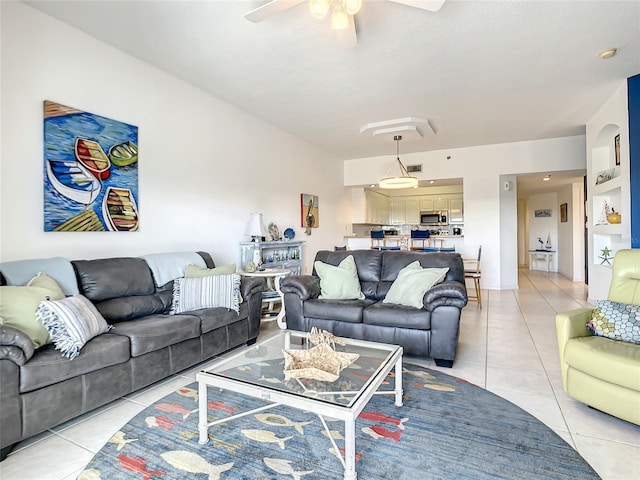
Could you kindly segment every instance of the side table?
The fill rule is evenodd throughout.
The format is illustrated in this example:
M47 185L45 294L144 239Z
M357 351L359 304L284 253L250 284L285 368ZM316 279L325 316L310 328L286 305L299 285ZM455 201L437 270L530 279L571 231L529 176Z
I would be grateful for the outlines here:
M278 327L282 329L286 329L285 315L284 296L280 289L280 282L282 278L290 274L292 270L282 269L265 269L252 272L239 271L238 274L249 277L261 277L266 279L269 290L263 293L262 305L268 304L268 314L261 317L264 319L271 319L271 316L274 312L274 303L279 302L281 306L276 319Z

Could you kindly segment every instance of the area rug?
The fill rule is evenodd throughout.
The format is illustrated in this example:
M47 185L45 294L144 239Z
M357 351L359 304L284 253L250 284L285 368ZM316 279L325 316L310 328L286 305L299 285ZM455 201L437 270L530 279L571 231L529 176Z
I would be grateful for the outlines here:
M517 406L485 390L460 379L413 365L405 365L403 383L405 393L403 407L394 407L393 395L379 395L372 398L356 422L356 469L360 480L419 479L515 479L519 480L538 479L568 480L600 478L580 455L552 430ZM323 480L343 478L343 468L318 417L311 413L281 406L260 413L247 415L210 428L208 445L198 445L198 390L195 382L152 404L126 424L95 456L80 476L79 480L116 479L152 479L269 480L282 479ZM262 406L266 402L209 387L209 421ZM328 419L327 425L340 450L344 447L344 422Z

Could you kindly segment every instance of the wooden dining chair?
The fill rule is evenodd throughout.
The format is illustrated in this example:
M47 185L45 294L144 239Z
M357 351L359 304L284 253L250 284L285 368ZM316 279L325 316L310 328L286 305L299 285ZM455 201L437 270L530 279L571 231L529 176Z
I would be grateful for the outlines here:
M478 251L477 259L463 259L465 271L465 279L470 279L473 281L475 292L475 296L468 295L469 299L477 301L481 310L482 308L481 291L480 287L481 273L481 261L482 247L480 244Z

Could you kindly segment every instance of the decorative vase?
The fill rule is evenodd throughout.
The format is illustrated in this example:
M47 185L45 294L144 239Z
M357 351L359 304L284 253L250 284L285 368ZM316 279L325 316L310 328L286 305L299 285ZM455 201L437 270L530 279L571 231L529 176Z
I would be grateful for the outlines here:
M607 220L610 224L620 224L621 222L621 215L612 208L612 213L606 216Z

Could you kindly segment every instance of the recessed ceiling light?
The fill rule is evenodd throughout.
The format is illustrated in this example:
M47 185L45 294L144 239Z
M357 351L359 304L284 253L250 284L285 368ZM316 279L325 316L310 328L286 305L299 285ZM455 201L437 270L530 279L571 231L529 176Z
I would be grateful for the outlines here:
M434 180L429 180L429 184L433 184L437 181Z
M615 48L606 48L608 49L601 50L598 54L601 59L608 59L613 57L617 53L617 49Z
M547 175L541 179L543 180L541 181L545 181L546 182L550 180L551 176L552 175Z
M374 188L377 187L377 184L370 184L370 188Z

